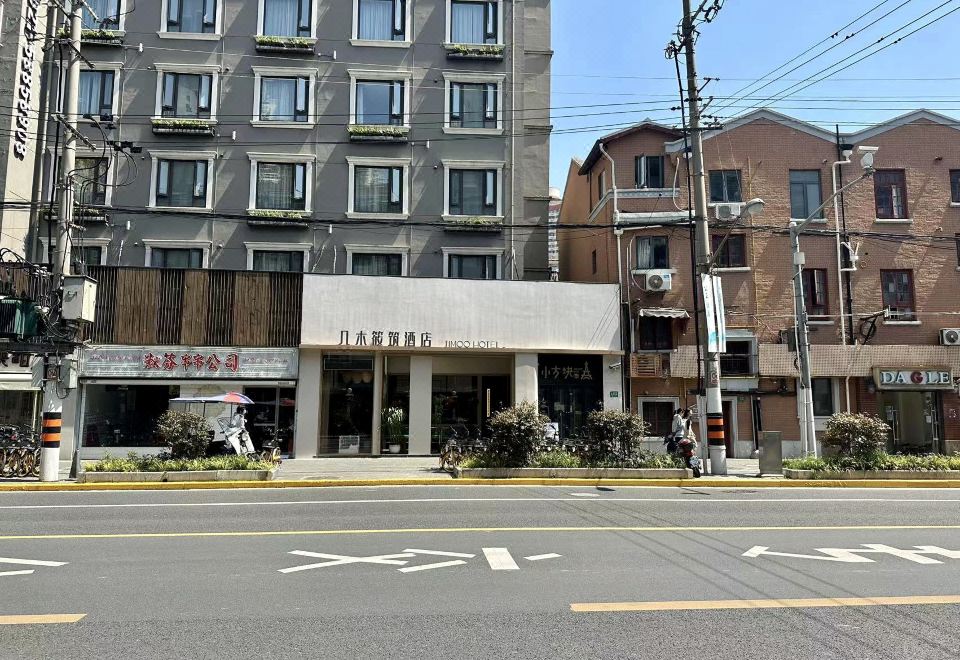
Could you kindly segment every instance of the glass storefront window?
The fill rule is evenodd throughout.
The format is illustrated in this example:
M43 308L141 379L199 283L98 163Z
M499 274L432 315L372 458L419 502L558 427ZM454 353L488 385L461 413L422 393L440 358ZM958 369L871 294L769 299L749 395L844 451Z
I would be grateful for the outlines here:
M253 400L255 404L248 406L247 427L254 445L258 450L263 447L264 443L276 439L281 453L288 454L292 451L296 398L296 389L283 387L245 387L244 394Z
M10 426L36 428L36 424L37 408L36 408L39 392L30 390L13 390L9 391L0 391L0 426Z
M486 424L490 415L511 405L511 376L490 375L482 376L458 375L438 375L433 377L431 451L438 454L446 442L455 432L458 437L480 438L486 435Z
M368 454L372 452L374 381L373 355L326 355L324 359L321 399L321 417L323 424L319 450L324 454Z
M156 447L161 445L154 435L155 424L158 417L169 408L169 399L179 396L180 387L163 385L100 385L88 384L84 389L83 447Z
M392 374L387 376L387 391L383 406L384 416L391 409L398 409L403 411L403 417L405 421L405 429L400 440L400 454L406 454L409 450L408 434L409 430L409 413L410 377L406 374ZM381 453L391 453L389 447L396 439L389 436L388 431L384 426L381 431L381 442L382 446Z
M602 359L597 356L575 355L556 355L540 354L539 359L539 392L541 413L550 418L551 422L558 424L561 438L579 437L582 433L582 429L590 412L603 409L603 391L602 386L603 370Z

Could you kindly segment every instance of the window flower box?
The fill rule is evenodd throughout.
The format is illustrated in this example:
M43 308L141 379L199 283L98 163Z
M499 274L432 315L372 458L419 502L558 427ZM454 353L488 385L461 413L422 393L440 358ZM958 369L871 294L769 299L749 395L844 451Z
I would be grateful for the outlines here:
M448 59L466 59L496 61L504 60L505 46L501 45L475 44L445 44Z
M78 204L74 206L73 222L106 222L107 218L107 211L106 207L82 206ZM49 221L56 220L59 216L59 209L47 209L43 211L43 218Z
M350 140L356 142L387 142L404 143L408 141L410 129L408 127L387 125L350 125L348 129Z
M444 225L444 230L450 232L471 232L500 233L503 229L503 222L497 218L475 217L468 217L464 218L457 218L448 220Z
M248 225L254 227L284 227L307 228L309 220L309 214L301 211L275 210L267 210L256 209L248 211Z
M122 47L124 42L124 34L119 31L104 29L83 29L81 32L81 45L116 47ZM69 39L70 35L66 29L60 29L57 33L58 38L63 39Z
M153 133L159 135L169 134L207 136L215 136L215 121L211 120L201 119L159 118L155 118L151 120Z
M309 55L315 54L314 48L315 40L302 37L294 37L264 36L255 36L256 48L257 52L276 52Z

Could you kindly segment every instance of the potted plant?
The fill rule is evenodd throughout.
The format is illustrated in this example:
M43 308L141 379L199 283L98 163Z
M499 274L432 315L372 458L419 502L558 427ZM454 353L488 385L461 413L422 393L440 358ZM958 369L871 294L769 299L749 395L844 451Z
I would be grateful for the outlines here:
M391 454L401 454L403 437L405 432L406 418L404 410L399 407L387 407L382 414L382 423L381 428Z

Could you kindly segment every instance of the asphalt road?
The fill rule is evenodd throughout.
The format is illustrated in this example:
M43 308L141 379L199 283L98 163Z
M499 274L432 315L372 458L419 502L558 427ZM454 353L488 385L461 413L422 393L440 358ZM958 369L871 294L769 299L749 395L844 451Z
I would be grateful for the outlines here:
M960 644L960 492L944 490L709 489L435 486L430 487L0 494L0 658L338 657L493 658L957 658Z

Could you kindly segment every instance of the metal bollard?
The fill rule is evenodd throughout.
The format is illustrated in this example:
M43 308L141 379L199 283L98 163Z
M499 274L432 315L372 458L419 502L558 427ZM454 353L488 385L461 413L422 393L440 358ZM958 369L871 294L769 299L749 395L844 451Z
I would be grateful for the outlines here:
M61 434L62 412L44 412L42 419L41 442L40 473L40 480L44 482L59 481L59 461Z

